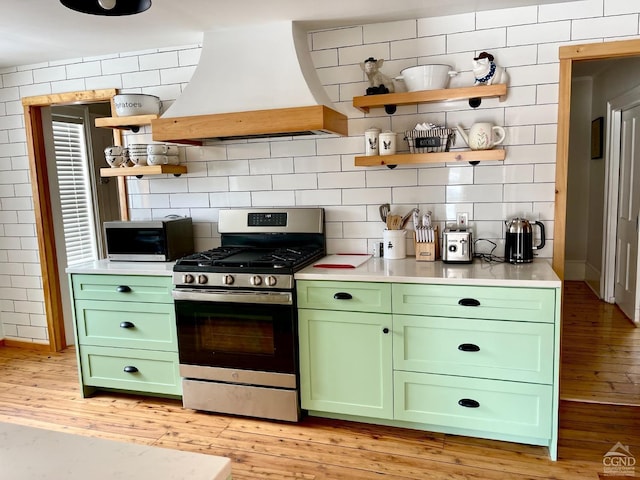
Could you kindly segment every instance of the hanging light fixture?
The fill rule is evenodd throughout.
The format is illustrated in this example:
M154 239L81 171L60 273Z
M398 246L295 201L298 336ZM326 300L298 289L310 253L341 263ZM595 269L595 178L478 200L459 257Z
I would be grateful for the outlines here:
M60 0L61 4L70 9L83 13L107 16L117 16L130 15L140 13L150 8L151 4L151 0Z

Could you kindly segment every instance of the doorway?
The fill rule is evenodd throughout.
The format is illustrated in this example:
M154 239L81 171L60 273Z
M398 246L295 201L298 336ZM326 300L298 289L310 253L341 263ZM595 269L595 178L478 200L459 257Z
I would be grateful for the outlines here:
M91 104L101 102L110 102L117 93L117 89L104 89L22 98L24 112L30 173L39 253L41 266L45 312L49 338L49 351L62 351L67 345L64 321L64 307L61 280L61 269L59 265L56 242L50 240L55 238L55 222L51 205L50 170L47 164L46 145L43 121L43 109L47 107L78 104ZM120 131L114 131L114 143L121 143Z

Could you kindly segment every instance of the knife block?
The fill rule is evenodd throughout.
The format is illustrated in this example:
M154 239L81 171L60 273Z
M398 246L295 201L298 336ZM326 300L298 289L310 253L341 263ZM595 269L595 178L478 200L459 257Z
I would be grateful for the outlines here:
M413 234L414 236L414 242L416 261L435 261L440 258L439 237L439 230L437 226L434 229L434 242L417 242L415 230Z

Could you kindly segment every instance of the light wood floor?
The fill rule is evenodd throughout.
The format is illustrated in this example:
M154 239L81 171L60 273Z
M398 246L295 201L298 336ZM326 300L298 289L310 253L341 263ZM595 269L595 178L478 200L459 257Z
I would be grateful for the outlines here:
M230 457L233 462L233 475L236 480L261 479L399 479L474 480L551 479L574 480L597 479L603 475L602 456L617 442L628 445L636 457L640 457L640 417L638 407L592 403L595 396L603 388L588 387L586 396L591 402L563 401L561 405L560 461L549 461L545 448L395 428L306 417L299 425L201 413L182 409L179 401L103 393L83 400L79 393L75 353L72 348L60 353L50 354L6 347L0 349L0 421L27 425L60 431ZM596 357L620 359L615 347L618 343L596 342L598 325L593 307L577 315L567 300L565 315L568 319L567 338L563 347L569 368L574 371L577 364L585 364L593 352L582 352L581 347L604 348ZM567 289L579 309L586 301L587 295L569 285ZM626 334L615 335L625 351L636 349L638 344L625 342ZM582 323L588 324L589 340L580 339ZM563 369L563 384L572 382L568 370ZM589 382L597 385L602 376L594 373ZM638 379L636 370L628 377L630 385ZM586 375L587 367L575 375Z

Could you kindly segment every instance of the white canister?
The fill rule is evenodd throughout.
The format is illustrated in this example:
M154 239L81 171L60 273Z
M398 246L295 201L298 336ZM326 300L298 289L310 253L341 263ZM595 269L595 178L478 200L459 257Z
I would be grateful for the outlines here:
M383 255L385 259L404 259L406 256L406 230L385 230L383 232L383 245L384 253Z
M371 127L365 131L365 156L375 156L379 155L379 137L381 130L375 127Z
M394 132L386 131L381 133L379 137L379 143L380 155L392 155L396 154L396 150L397 134Z

